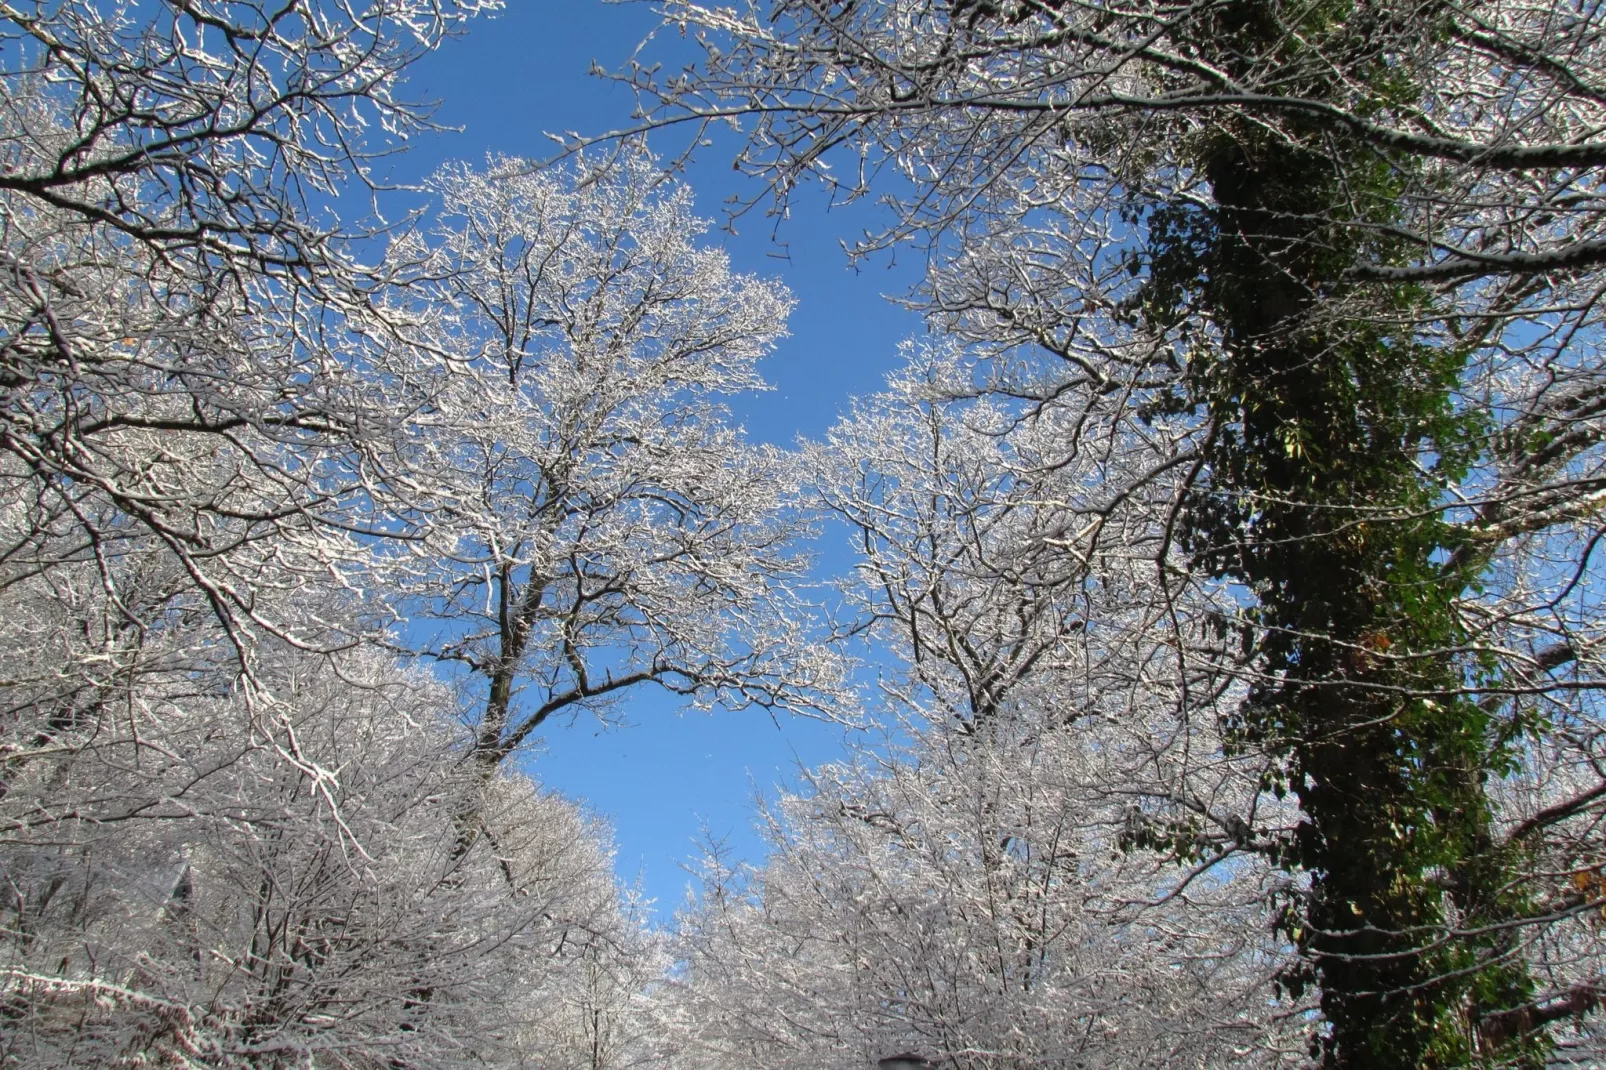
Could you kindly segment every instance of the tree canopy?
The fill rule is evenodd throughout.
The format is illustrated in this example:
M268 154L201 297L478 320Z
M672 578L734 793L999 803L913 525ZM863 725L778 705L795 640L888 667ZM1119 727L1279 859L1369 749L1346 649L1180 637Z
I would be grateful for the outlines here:
M400 86L407 68L495 0L169 0L0 2L0 1060L10 1065L863 1067L900 1051L965 1070L1050 1066L1531 1067L1598 1063L1606 989L1606 735L1599 560L1606 458L1602 321L1603 15L1586 4L1264 0L1114 6L1065 0L782 0L733 8L663 0L664 22L700 49L689 67L632 66L639 128L546 165L513 156L441 167L392 218L349 205L386 200L373 163L432 122ZM662 930L614 875L606 828L525 776L519 758L555 718L603 717L654 687L690 705L825 717L876 730L763 809L768 861L707 860L702 891ZM682 181L633 134L735 126L738 165L762 191L732 208L797 213L804 183L886 209L851 254L918 246L928 270L910 301L930 325L880 394L858 399L824 440L785 450L751 443L728 411L784 336L793 298L781 283L732 270ZM809 540L848 532L856 557L849 575L817 576Z

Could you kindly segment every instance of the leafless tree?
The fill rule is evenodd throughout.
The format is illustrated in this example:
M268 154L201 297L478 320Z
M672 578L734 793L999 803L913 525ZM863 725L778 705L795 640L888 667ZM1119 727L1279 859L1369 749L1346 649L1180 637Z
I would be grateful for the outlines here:
M858 576L843 586L882 662L876 707L895 732L816 772L764 814L770 860L750 869L710 861L701 898L681 917L685 978L667 993L680 1066L860 1067L907 1047L954 1067L1298 1065L1304 1054L1301 1000L1277 996L1270 979L1293 951L1271 933L1270 916L1296 889L1253 852L1293 814L1259 794L1254 756L1225 757L1209 708L1234 696L1212 672L1209 591L1165 595L1164 523L1184 478L1171 461L1177 425L1143 428L1116 405L1024 404L974 396L975 354L945 345L915 350L887 394L863 401L811 455L820 495L860 543ZM1065 420L1100 421L1087 450L1067 457Z
M695 242L705 225L691 213L690 191L662 177L651 157L633 151L594 167L583 161L566 173L536 171L521 160L494 160L485 171L449 166L432 180L439 205L429 227L394 243L391 274L412 280L387 317L414 320L409 343L384 355L384 380L420 385L424 397L398 447L399 483L414 493L430 537L394 559L399 610L429 656L472 674L478 718L477 756L489 767L505 760L552 716L607 712L642 684L662 687L695 703L829 712L841 674L838 659L812 642L796 510L786 511L793 475L781 452L746 443L719 399L763 386L756 365L782 335L791 297L776 284L732 272L723 253Z

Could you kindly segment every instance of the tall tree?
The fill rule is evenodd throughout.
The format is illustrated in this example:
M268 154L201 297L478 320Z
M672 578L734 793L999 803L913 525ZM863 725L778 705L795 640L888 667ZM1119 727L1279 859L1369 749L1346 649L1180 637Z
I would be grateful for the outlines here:
M1295 793L1304 819L1271 853L1310 878L1311 895L1291 901L1283 925L1308 965L1284 980L1319 983L1325 1024L1318 1046L1331 1066L1439 1066L1542 1061L1552 1025L1599 1004L1599 965L1559 975L1544 961L1542 932L1599 906L1590 875L1602 860L1576 840L1606 795L1599 776L1520 821L1499 811L1504 779L1528 777L1539 753L1566 739L1584 765L1596 752L1599 612L1586 587L1599 526L1602 421L1597 310L1602 57L1599 13L1565 5L1232 2L1208 7L918 0L876 5L793 2L742 12L674 2L667 17L704 35L705 63L673 81L635 70L649 124L753 118L739 162L784 196L811 173L842 197L879 191L894 207L891 225L860 248L923 235L932 260L926 305L945 327L998 349L1035 344L1064 360L1063 384L1094 384L1147 413L1189 414L1200 432L1192 485L1174 531L1196 570L1235 584L1244 607L1229 625L1251 649L1246 699L1226 720L1228 748L1255 748L1277 760L1266 786Z
M396 486L410 488L430 540L395 559L395 588L410 638L437 661L467 670L479 694L476 757L490 771L552 717L607 713L642 685L664 688L694 703L821 709L837 687L837 662L811 642L808 606L798 593L797 516L784 510L791 476L779 451L747 443L720 398L764 386L756 365L783 334L791 298L780 285L732 272L723 252L696 242L705 224L692 213L689 190L663 176L650 156L631 150L616 159L554 173L518 160L494 160L484 171L451 165L432 179L438 203L428 228L393 244L391 274L411 281L385 315L415 317L410 343L385 354L382 381L405 384L421 397L398 448Z

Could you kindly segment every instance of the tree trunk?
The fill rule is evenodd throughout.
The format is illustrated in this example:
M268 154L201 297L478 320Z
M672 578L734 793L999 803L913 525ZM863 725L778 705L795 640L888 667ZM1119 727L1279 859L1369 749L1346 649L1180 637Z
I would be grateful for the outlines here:
M1217 204L1209 218L1173 223L1206 253L1198 290L1201 308L1221 330L1221 347L1189 368L1194 398L1212 417L1209 474L1192 501L1188 546L1216 574L1244 584L1254 595L1259 677L1233 728L1241 740L1282 756L1304 813L1288 856L1311 876L1310 897L1284 920L1317 985L1331 1032L1321 1043L1328 1067L1407 1068L1468 1065L1496 1055L1504 1065L1539 1065L1531 1037L1479 1035L1480 1016L1527 1002L1533 987L1522 967L1498 961L1498 939L1450 934L1511 916L1509 868L1495 846L1482 775L1497 759L1486 710L1458 694L1473 670L1450 652L1461 637L1453 602L1474 573L1442 564L1457 559L1452 530L1435 511L1455 458L1447 444L1465 427L1450 401L1463 357L1381 326L1420 297L1397 286L1366 295L1375 319L1334 317L1341 267L1359 252L1358 229L1340 225L1347 210L1388 212L1388 189L1355 191L1355 163L1329 140L1308 148L1246 128L1219 133L1203 161Z

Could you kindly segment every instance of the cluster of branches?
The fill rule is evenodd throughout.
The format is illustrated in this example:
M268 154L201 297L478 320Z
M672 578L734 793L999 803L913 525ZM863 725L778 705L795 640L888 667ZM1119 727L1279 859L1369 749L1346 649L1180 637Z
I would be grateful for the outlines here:
M701 898L681 920L678 949L686 972L663 996L678 1066L864 1067L901 1050L968 1070L1025 1066L1294 1066L1302 1057L1305 1001L1273 999L1269 981L1291 956L1272 931L1273 910L1301 891L1253 850L1292 821L1291 807L1259 797L1260 758L1225 756L1212 712L1242 693L1209 657L1220 594L1187 582L1164 551L1164 519L1184 480L1170 456L1185 425L1142 427L1117 405L1032 407L973 397L976 354L948 344L914 350L887 393L866 400L810 454L819 501L846 523L862 550L857 576L842 586L883 666L878 704L888 736L859 746L848 761L818 770L765 814L771 857L761 868L732 868L711 857ZM1068 418L1085 423L1081 446L1068 449Z

